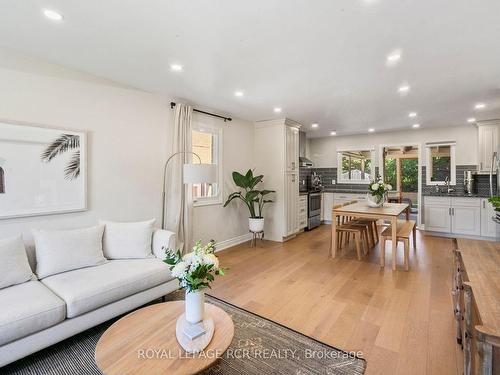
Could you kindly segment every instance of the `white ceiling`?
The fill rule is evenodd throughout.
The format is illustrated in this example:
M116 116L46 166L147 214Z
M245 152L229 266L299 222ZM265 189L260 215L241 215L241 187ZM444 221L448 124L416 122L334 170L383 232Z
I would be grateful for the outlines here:
M244 119L261 120L286 116L302 123L311 136L325 136L334 128L339 135L364 132L371 126L378 131L407 128L417 121L421 128L464 124L469 117L480 119L500 118L500 2L496 0L473 1L469 0L280 0L168 0L1 0L0 5L0 45L125 84L197 103ZM50 22L40 13L43 8L57 9L66 18L60 23ZM393 67L386 67L386 56L395 49L402 49L401 62ZM403 82L412 86L409 95L401 96L397 90ZM180 73L170 72L170 63L181 63L185 70ZM478 102L486 103L485 110L477 111L472 107ZM272 113L275 106L284 108L280 115ZM244 90L242 99L234 96L235 90ZM419 112L416 119L407 118L410 111ZM309 127L314 121L321 125L315 131Z

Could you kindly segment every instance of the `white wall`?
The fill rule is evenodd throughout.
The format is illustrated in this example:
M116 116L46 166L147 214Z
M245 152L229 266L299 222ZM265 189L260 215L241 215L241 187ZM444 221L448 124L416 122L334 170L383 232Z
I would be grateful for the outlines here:
M232 171L246 172L249 168L253 168L253 160L254 134L253 123L233 118L232 122L225 122L216 118L194 113L193 122L199 121L207 125L221 127L223 131L223 184L222 189L223 203L229 194L236 190L232 177ZM239 202L234 201L225 209L222 204L194 207L194 221L193 238L205 241L212 239L221 242L248 234L248 208Z
M65 129L84 130L88 131L88 194L89 210L85 212L4 220L0 220L0 238L22 233L29 244L32 228L72 228L94 225L99 218L128 221L156 218L159 222L161 213L161 192L162 166L170 152L170 138L173 125L173 113L168 104L170 100L161 96L125 87L112 82L62 67L0 50L0 119L36 124ZM234 189L230 175L233 170L245 170L253 166L253 123L236 119L227 123L214 118L196 114L193 118L224 127L223 158L224 181L223 192L224 198ZM224 209L221 205L194 208L194 239L208 240L213 238L220 242L248 234L247 212L236 204Z
M362 135L337 136L308 139L308 156L314 162L314 166L319 168L326 167L337 167L337 149L354 147L358 148L371 147L375 146L375 153L378 165L379 145L399 145L420 143L423 148L427 142L446 141L456 141L456 165L477 165L478 133L476 125L468 125L456 127L447 127L388 132ZM425 152L422 152L423 158L422 165L425 165Z

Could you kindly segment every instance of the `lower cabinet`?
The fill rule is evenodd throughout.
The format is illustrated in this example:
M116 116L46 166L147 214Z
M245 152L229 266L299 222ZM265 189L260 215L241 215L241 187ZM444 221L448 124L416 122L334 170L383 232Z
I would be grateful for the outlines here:
M322 204L321 217L321 221L331 222L332 218L332 211L334 203L334 193L328 192L324 192L322 195Z
M299 228L297 229L301 230L307 227L308 225L308 220L307 204L308 204L307 200L308 196L306 195L301 195L299 196L298 205L298 223Z
M480 236L482 231L481 220L481 198L441 197L425 197L424 207L425 215L425 229L429 231L457 234Z
M492 220L494 216L495 218L496 213L492 205L487 198L481 198L481 236L488 237L495 237L500 233L500 229L498 224Z

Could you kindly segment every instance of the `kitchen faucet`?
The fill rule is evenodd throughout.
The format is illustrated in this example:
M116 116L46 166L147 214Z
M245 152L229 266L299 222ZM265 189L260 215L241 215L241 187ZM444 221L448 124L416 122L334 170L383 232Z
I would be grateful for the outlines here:
M450 188L450 185L449 176L446 176L445 180L445 184L447 191L448 194L454 191L454 189Z

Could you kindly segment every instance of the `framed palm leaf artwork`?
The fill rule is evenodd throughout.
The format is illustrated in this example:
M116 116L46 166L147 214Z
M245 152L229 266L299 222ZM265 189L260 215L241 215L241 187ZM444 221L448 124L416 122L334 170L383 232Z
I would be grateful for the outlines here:
M55 214L87 210L86 187L86 132L64 130L28 125L22 125L10 122L0 121L0 219L28 216Z

